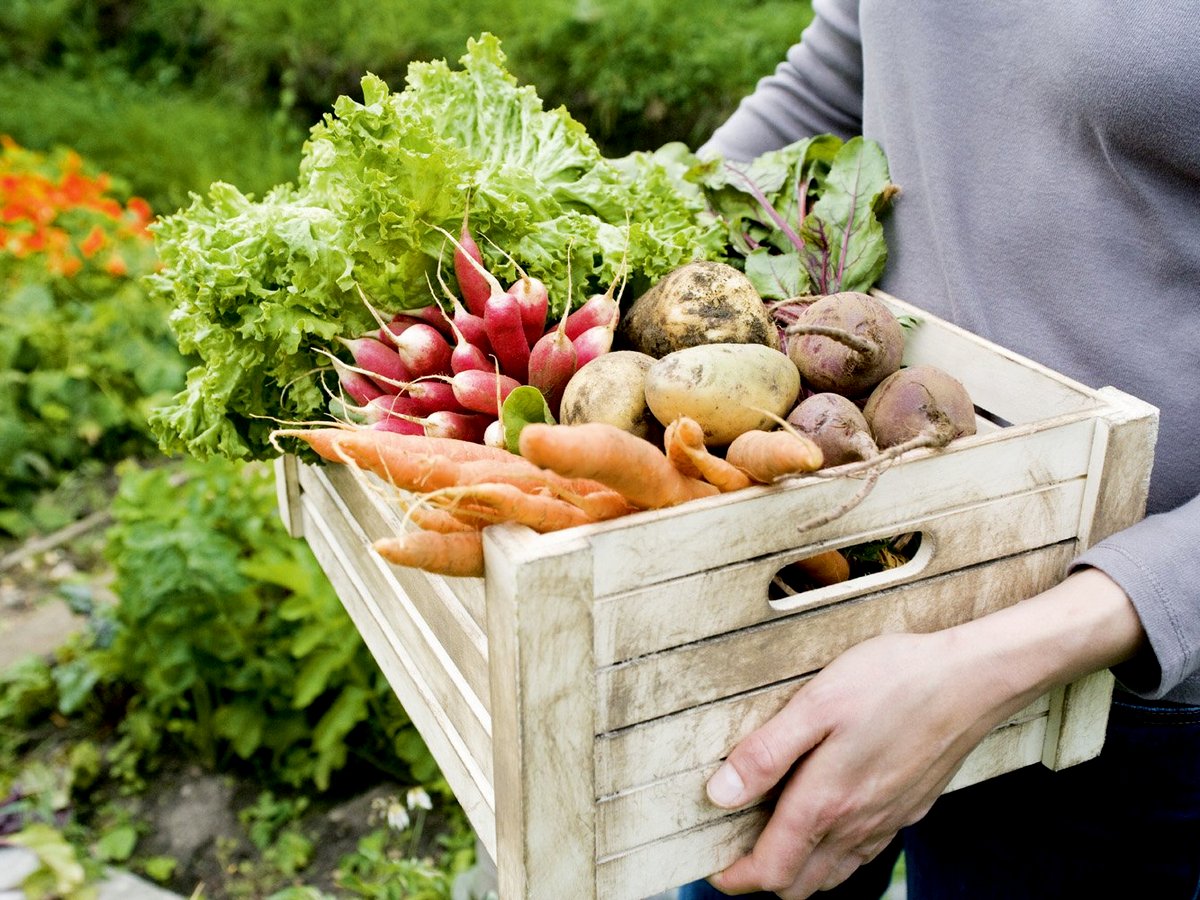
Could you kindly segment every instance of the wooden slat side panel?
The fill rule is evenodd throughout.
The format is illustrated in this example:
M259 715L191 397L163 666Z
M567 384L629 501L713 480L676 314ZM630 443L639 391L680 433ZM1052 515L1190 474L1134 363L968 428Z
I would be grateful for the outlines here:
M403 510L397 497L401 494L373 475L356 471L349 466L330 466L317 467L313 472L324 479L352 511L365 534L372 540L390 535L405 527ZM450 578L397 567L396 571L411 585L418 582L426 589L422 592L438 599L430 601L430 620L441 610L449 628L464 633L485 652L485 615L483 606L484 580L480 578Z
M695 827L601 857L597 870L598 895L606 900L636 900L709 875L727 866L750 850L766 822L769 806L757 806L700 823ZM1045 722L1044 716L997 729L987 736L967 758L947 791L1036 762L1039 757ZM690 792L703 791L701 779Z
M324 498L325 515L331 519L341 519L357 540L358 551L364 563L364 574L380 597L396 594L402 596L431 636L450 658L466 682L474 698L486 709L489 697L486 635L457 599L447 581L419 570L391 565L369 549L371 540L381 533L375 526L379 520L366 507L353 478L347 479L340 466L332 472L316 467L304 467L300 474L302 484L317 498ZM482 581L482 579L454 579L458 581Z
M679 773L664 779L602 799L598 806L597 825L597 849L600 859L617 855L642 845L724 817L729 814L706 799L705 784L721 763L715 755L713 761L701 768ZM969 755L946 790L953 790L1039 761L1046 727L1048 703L1043 698L994 730Z
M530 531L511 525L499 525L484 531L485 562L488 572L487 603L491 656L497 795L497 863L500 897L529 900L603 900L595 894L595 814L593 773L595 697L590 613L592 593L587 545L583 540L553 556L540 556Z
M917 327L906 332L905 364L927 363L939 366L962 382L978 406L1012 423L1028 423L1074 411L1092 409L1103 405L1095 391L1052 370L923 311L908 303L878 290L876 294L898 314L914 316L921 321Z
M1010 439L1006 432L966 439L956 448L903 460L888 469L862 503L834 521L800 534L794 526L820 513L837 507L856 494L861 484L859 479L800 478L778 486L749 489L582 528L594 547L594 576L598 598L694 573L699 559L710 569L879 529L890 529L913 519L1084 477L1090 461L1094 420L1073 419Z
M470 725L470 717L456 717L444 707L439 691L429 680L437 674L413 657L404 638L393 629L372 592L357 575L358 563L346 559L345 535L337 533L309 502L310 496L306 491L302 496L306 538L315 556L334 585L343 604L410 719L421 735L476 832L491 854L496 852L495 798L492 786L490 758L480 761L458 729L465 723Z
M287 534L294 538L302 538L303 518L300 506L300 489L298 477L298 459L294 456L287 453L276 458L274 462L275 484L278 509Z
M893 526L860 532L815 547L816 552L831 546L843 547L913 531L922 531L922 552L909 565L790 598L784 610L767 603L769 581L781 566L814 550L789 551L597 600L594 613L597 664L607 665L778 618L796 611L799 599L811 605L824 605L891 586L897 586L1072 538L1075 534L1085 481L1077 479L1030 492L930 516L918 517Z
M302 495L308 527L317 522L327 537L336 544L339 560L344 570L340 581L332 581L339 594L350 584L371 604L373 618L360 624L360 634L366 627L382 629L397 640L405 655L423 674L432 699L456 725L473 758L490 783L492 754L491 722L488 710L461 672L456 662L438 640L404 591L392 578L391 566L367 549L363 535L336 496L327 492L325 484L318 479L304 479L305 490Z
M929 632L970 620L1033 595L1060 580L1073 552L1073 543L1066 543L943 575L853 601L773 621L769 623L602 669L597 673L598 708L597 725L601 734L819 669L842 651L875 634L900 631Z

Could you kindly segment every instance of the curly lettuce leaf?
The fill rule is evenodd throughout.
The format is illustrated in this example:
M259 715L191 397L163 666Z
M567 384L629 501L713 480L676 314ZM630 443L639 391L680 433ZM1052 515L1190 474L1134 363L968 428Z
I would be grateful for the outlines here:
M581 125L562 109L546 110L533 88L520 86L508 71L497 38L485 35L469 44L457 70L443 61L413 64L399 94L371 74L362 79L362 100L342 97L309 135L294 184L280 185L257 201L220 182L154 228L163 267L151 284L174 304L172 323L182 350L200 357L185 389L153 414L152 426L164 450L200 456L263 457L273 454L267 438L275 423L321 418L329 400L325 384L334 385L323 350L333 348L335 336L359 334L373 323L359 290L386 313L430 304L429 278L450 273L450 247L438 228L456 234L466 213L488 263L501 280L515 280L519 268L542 279L549 289L554 317L620 277L623 264L647 282L692 258L717 258L724 251L724 232L707 213L702 194L667 171L665 163L652 154L637 154L620 161L606 159Z

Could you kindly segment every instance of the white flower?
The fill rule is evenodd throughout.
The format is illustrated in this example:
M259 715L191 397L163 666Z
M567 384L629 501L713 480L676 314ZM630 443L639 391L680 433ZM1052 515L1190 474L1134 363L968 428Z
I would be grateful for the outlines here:
M413 810L419 808L427 811L432 810L432 802L430 797L424 789L419 787L408 789L406 797L406 805L409 810Z
M402 832L408 828L411 820L407 809L403 806L397 801L389 804L387 811L387 823L390 828L398 832Z

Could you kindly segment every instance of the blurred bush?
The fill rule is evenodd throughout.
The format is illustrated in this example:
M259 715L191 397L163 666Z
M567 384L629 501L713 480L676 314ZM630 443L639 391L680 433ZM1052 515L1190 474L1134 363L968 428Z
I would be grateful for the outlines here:
M38 154L0 136L0 352L0 531L20 533L29 527L25 499L54 485L86 459L109 461L153 451L156 446L146 427L147 412L182 386L185 365L168 333L165 310L150 298L140 280L157 265L147 226L153 214L144 200L127 196L104 174L93 171L73 152Z
M501 37L511 70L552 106L565 105L611 157L677 140L697 146L762 75L769 73L812 16L808 0L697 0L683 9L673 0L493 0L450 5L426 0L74 0L6 0L0 7L0 91L22 101L0 107L0 129L39 149L69 142L115 173L126 176L161 211L179 207L188 190L202 190L218 178L255 193L292 175L304 135L340 94L357 94L360 77L370 70L399 90L410 61L433 58L459 59L468 38L488 30Z

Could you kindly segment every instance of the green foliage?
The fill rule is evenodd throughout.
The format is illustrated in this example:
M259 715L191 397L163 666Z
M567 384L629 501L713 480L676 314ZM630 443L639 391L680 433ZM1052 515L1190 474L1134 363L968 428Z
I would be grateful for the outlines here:
M360 80L368 71L398 86L412 61L457 58L466 39L489 30L504 41L515 76L538 89L548 106L566 106L610 157L679 140L695 146L778 61L812 16L809 2L789 0L701 0L684 10L670 0L497 0L449 5L428 0L137 0L8 0L0 6L0 92L22 102L0 105L0 129L41 150L66 141L132 182L159 210L186 206L187 193L221 179L256 194L288 177L305 131L343 95L358 97Z
M30 494L55 485L84 459L111 460L155 449L146 429L147 410L181 385L184 366L166 327L166 307L151 300L140 280L157 264L147 227L151 212L143 200L124 198L106 175L96 173L74 153L37 154L6 140L0 142L0 322L0 495L0 530L20 531L26 518L19 508Z
M200 191L216 180L238 184L245 192L257 194L293 176L308 124L277 115L253 101L194 91L178 84L141 83L119 69L105 68L78 73L61 69L32 70L0 66L0 96L21 98L20 103L0 103L0 133L12 134L25 146L45 151L68 145L136 189L157 211L167 212L188 205L190 191Z
M113 589L121 599L112 613L113 629L109 646L97 649L92 659L102 682L124 685L130 698L119 725L120 753L136 760L152 759L175 747L215 765L250 764L264 784L313 785L322 791L353 756L378 762L396 757L399 737L413 729L305 544L287 537L277 516L273 481L269 467L215 462L142 470L126 467L113 508L115 523L109 535L108 554L115 571ZM422 744L408 758L422 766L429 753Z

